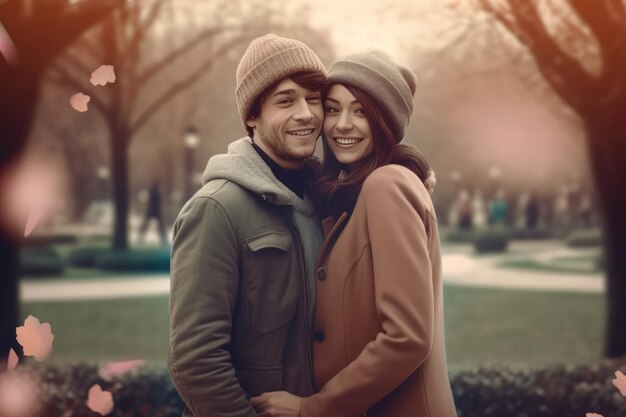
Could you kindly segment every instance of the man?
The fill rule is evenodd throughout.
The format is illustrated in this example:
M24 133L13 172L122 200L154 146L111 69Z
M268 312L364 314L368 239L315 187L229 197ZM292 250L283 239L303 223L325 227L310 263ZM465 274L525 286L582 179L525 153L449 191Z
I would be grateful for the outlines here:
M323 237L311 200L307 193L307 159L313 154L323 119L321 92L326 79L326 70L316 54L303 43L269 34L253 40L244 54L237 69L236 101L241 119L250 136L229 144L228 153L211 158L203 176L204 186L185 204L175 223L171 258L170 343L168 362L171 377L186 406L184 416L207 417L252 417L257 415L247 399L268 391L284 390L302 396L313 395L311 368L311 341L314 300L314 265Z

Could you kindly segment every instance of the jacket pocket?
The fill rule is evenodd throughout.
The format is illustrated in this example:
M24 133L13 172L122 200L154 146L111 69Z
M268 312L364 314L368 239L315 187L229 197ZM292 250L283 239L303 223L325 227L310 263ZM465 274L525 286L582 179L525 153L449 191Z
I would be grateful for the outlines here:
M289 233L278 233L272 232L246 239L244 246L244 263L243 267L244 277L244 288L246 299L248 321L252 331L258 334L265 334L273 332L289 323L295 314L298 301L298 287L300 279L291 236Z
M265 392L280 391L284 389L283 384L283 366L267 367L254 367L236 368L236 376L247 397L258 396Z

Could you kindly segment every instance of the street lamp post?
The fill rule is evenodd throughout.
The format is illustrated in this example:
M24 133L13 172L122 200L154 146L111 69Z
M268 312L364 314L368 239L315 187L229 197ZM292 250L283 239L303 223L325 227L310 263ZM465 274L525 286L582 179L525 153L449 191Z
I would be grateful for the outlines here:
M195 168L194 165L194 154L199 144L199 131L193 126L188 126L185 130L183 135L184 145L184 165L185 179L184 186L186 199L190 198L193 192L193 173Z
M100 185L102 190L104 190L103 195L104 193L105 199L111 199L109 188L110 170L108 166L103 165L99 167L97 171L97 175L100 181Z

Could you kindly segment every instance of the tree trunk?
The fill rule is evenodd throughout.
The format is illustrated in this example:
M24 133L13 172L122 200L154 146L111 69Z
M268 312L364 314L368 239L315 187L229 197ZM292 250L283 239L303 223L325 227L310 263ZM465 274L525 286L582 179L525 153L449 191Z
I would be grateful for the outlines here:
M10 68L4 62L0 62L0 129L0 180L4 180L6 169L17 158L23 147L29 130L37 96L37 74L26 68L18 70ZM2 272L0 278L0 365L5 362L10 348L14 348L17 353L21 355L21 350L16 341L16 333L15 329L19 319L18 299L19 267L19 249L17 237L8 228L4 211L9 207L6 201L0 201L0 263ZM4 181L0 181L0 188L8 184ZM0 190L0 197L11 197L2 194L4 190Z
M18 249L14 243L2 236L0 239L0 261L3 271L0 292L0 369L4 369L4 365L8 357L8 352L12 348L21 356L21 349L17 343L16 338L16 328L19 318L18 291L18 273L19 258Z
M113 198L115 211L113 245L114 249L124 250L128 248L128 215L129 209L128 174L128 156L127 154L129 139L127 131L123 128L111 129L112 159L112 170Z
M626 126L612 126L608 128L594 128L588 129L589 136L588 141L593 173L598 194L604 241L604 254L606 273L606 286L607 308L604 357L614 358L626 355L626 333L625 329L626 321L626 186L624 181L626 177Z

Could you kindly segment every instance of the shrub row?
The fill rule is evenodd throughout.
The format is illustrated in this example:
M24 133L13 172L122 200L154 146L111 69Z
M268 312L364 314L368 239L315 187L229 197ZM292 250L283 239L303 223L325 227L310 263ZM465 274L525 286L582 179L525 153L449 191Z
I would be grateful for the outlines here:
M621 362L607 361L589 366L569 366L555 365L532 371L496 367L462 371L455 374L451 382L459 417L583 417L588 413L597 413L607 417L626 416L626 400L612 383L615 371L620 369L623 373L626 369L626 360Z
M459 417L582 417L591 412L598 413L606 417L626 416L626 398L621 395L612 382L616 369L626 373L626 359L619 362L609 360L588 366L566 366L556 365L537 370L517 370L505 367L486 367L460 371L451 375L451 384ZM183 405L165 369L143 368L108 382L98 377L96 366L83 364L61 367L30 363L18 368L20 372L28 372L36 376L40 390L39 395L44 401L45 416L54 417L60 416L90 417L94 415L85 405L88 388L94 384L99 384L106 390L113 392L115 407L111 417L149 416L178 417L182 414Z
M64 273L66 266L65 262L56 250L49 248L35 248L27 247L20 250L20 274L23 275L35 276L54 275L61 275Z
M77 249L69 253L66 261L55 249L47 247L39 248L28 248L22 248L20 255L20 270L22 275L35 276L47 276L62 275L67 266L86 268L96 268L104 271L119 272L146 272L165 273L169 272L170 256L169 247L150 249L119 251L101 247L86 247Z
M473 244L474 248L477 253L490 253L505 252L508 246L508 243L511 237L509 231L503 227L491 227L491 228L475 230L464 230L458 229L449 231L444 237L447 242L456 243L469 243Z

